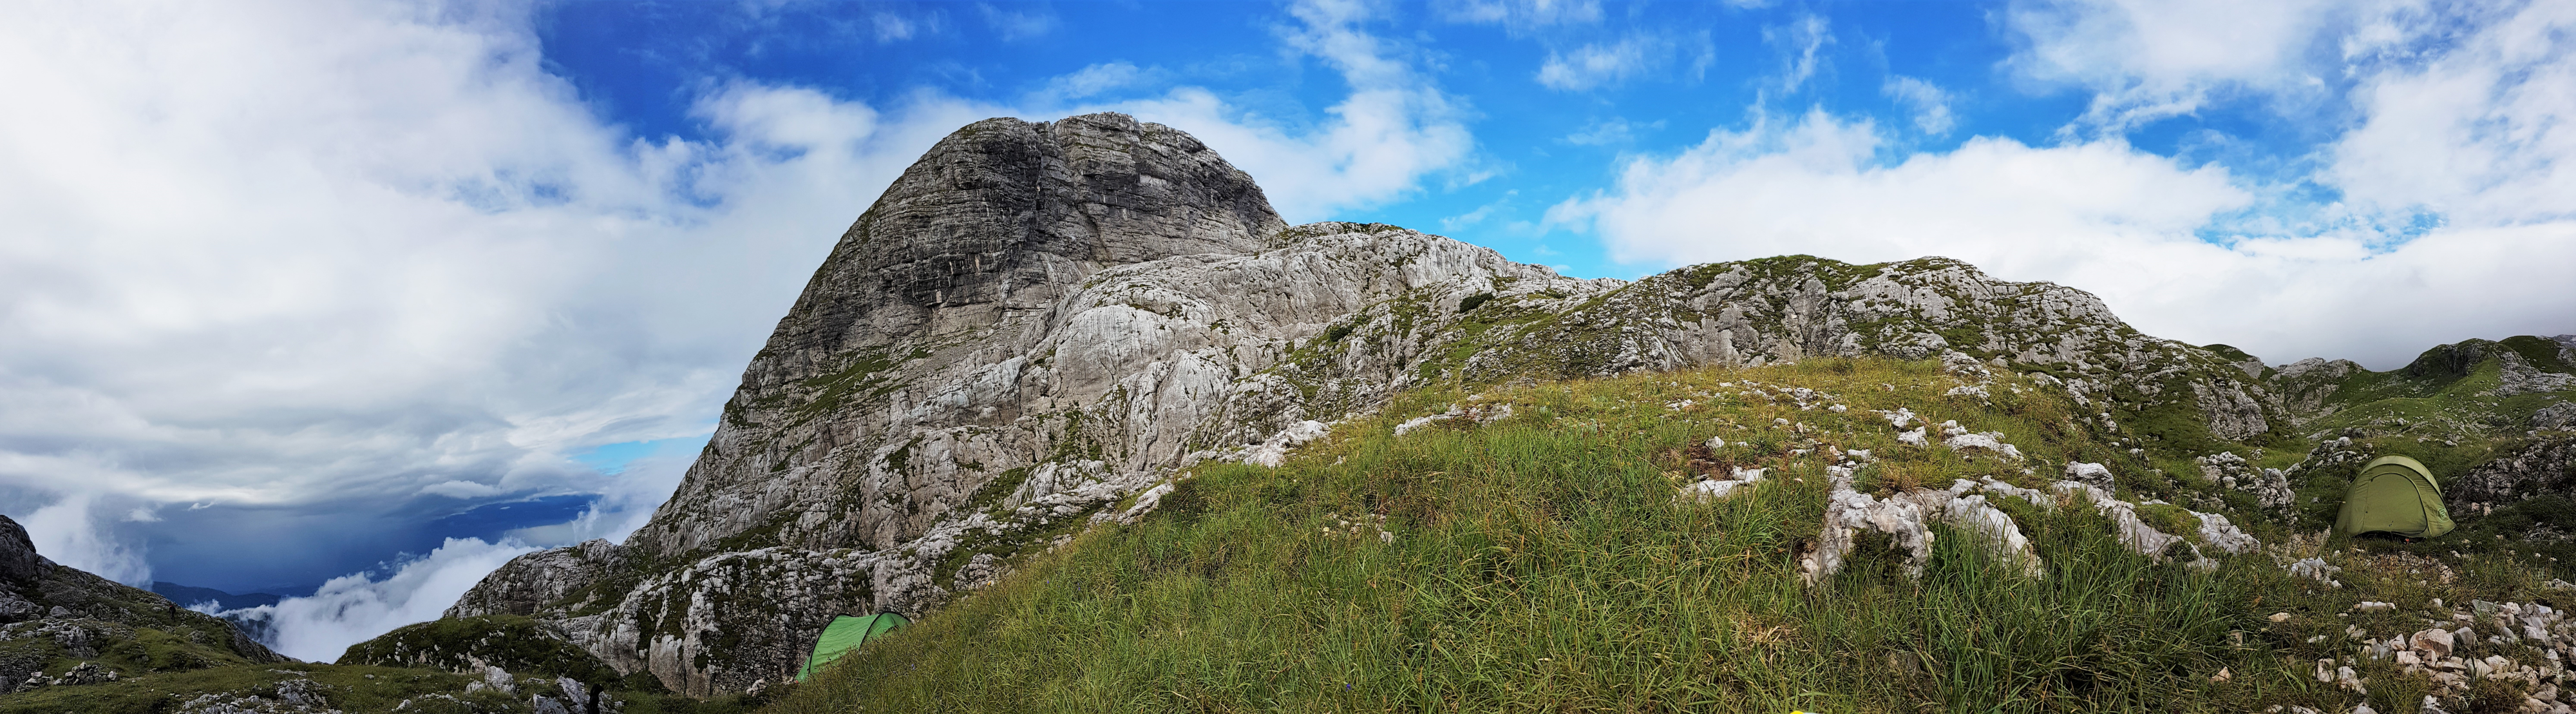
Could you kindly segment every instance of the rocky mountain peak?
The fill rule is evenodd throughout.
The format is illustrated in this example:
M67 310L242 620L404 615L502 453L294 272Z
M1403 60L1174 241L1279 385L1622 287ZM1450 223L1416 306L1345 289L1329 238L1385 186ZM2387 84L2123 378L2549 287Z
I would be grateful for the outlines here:
M523 556L485 579L448 616L527 615L552 623L619 672L650 671L674 690L705 696L784 676L834 614L892 609L918 615L985 583L1091 524L1140 516L1190 464L1209 459L1264 461L1407 388L1868 356L1939 360L1952 372L2030 373L2076 397L2094 427L2180 445L2274 433L2279 404L2233 356L2136 333L2089 293L2059 285L2001 281L1946 257L1863 266L1804 255L1692 266L1637 281L1571 279L1470 244L1391 225L1334 222L1285 227L1250 180L1186 133L1101 113L1041 124L994 118L959 129L922 158L849 228L751 365L703 454L653 520L622 545L599 542Z
M884 344L928 329L942 333L991 323L1010 310L1043 309L1064 284L1075 283L1102 267L1191 254L1256 252L1285 226L1252 179L1186 133L1112 112L1034 123L1002 117L975 122L943 139L912 166L847 230L769 344L775 350L810 346L863 347Z
M1252 179L1186 133L1119 114L1101 113L1035 123L1002 117L975 122L946 137L907 170L846 232L746 372L705 461L691 471L678 496L636 540L656 550L681 553L753 526L777 504L757 500L715 524L688 517L709 492L725 490L745 476L710 467L736 455L772 429L805 424L854 396L865 402L884 395L886 371L914 360L980 360L987 347L1017 352L1036 337L1025 318L1049 312L1065 292L1105 268L1185 255L1239 255L1262 251L1286 227ZM859 433L820 429L806 438L824 451ZM794 454L775 454L763 466L798 460Z

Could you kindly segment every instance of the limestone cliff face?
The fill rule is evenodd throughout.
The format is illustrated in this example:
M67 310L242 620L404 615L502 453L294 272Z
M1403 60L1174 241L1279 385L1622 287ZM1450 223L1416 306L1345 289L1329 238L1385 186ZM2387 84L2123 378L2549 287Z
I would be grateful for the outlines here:
M881 549L919 534L940 514L884 497L890 491L927 501L960 497L981 483L954 463L1002 463L1048 440L1046 428L1007 436L977 433L1023 421L1019 387L1037 385L1010 362L1045 337L1046 318L1063 294L1104 268L1182 255L1256 252L1285 227L1251 179L1184 133L1117 115L1092 115L1051 123L990 119L956 131L917 162L848 230L749 368L706 454L635 542L663 553L684 553L754 527L793 524L785 540L815 547L858 543ZM947 427L953 439L930 446L917 473L851 481L869 465L848 446L881 444L921 423ZM891 471L909 471L907 453L894 457ZM951 366L997 367L960 373Z
M488 577L447 614L525 614L550 621L620 672L650 671L678 691L711 695L786 676L833 615L894 609L919 615L1085 527L1149 510L1156 487L1198 460L1242 457L1250 445L1373 408L1394 391L1430 383L1603 375L1642 370L1876 354L2045 373L2100 410L2099 425L2136 414L2182 413L2201 438L2243 439L2273 429L2276 402L2227 358L2132 331L2089 294L2056 285L2002 282L1946 258L1860 267L1806 256L1690 267L1635 282L1571 279L1473 245L1391 226L1332 222L1285 227L1249 178L1182 132L1108 113L1042 123L987 119L953 133L908 170L845 234L749 368L707 448L668 503L623 545L600 541L523 556Z

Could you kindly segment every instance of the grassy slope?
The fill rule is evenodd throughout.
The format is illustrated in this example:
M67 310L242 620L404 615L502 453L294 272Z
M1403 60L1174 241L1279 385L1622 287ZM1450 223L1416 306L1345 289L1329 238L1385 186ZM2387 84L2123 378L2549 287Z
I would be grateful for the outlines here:
M88 712L101 714L176 711L181 704L209 692L275 693L279 682L306 677L323 686L324 695L340 708L352 711L388 711L405 697L436 692L462 691L466 677L423 670L288 663L267 665L239 665L129 677L113 683L84 686L57 686L0 697L0 712ZM507 706L499 700L485 702L493 706ZM451 711L434 708L426 711Z
M2421 461L2439 477L2448 478L2496 457L2522 449L2536 440L2526 432L2533 411L2576 397L2567 391L2499 397L2490 393L2501 385L2501 362L2491 356L2456 374L2407 375L2404 370L2355 374L2329 400L2338 410L2301 429L2328 438L2350 434L2357 450L2367 453L2404 455ZM2510 553L2520 557L2576 562L2576 540L2530 541L2519 538L2541 522L2576 528L2576 501L2550 493L2508 505L2487 514L2453 513L2460 529L2445 538L2411 543L2375 539L2361 544L2373 552L2403 552L2427 556L2454 553ZM2345 488L2359 469L2358 462L2298 474L2299 530L2321 530L2332 525ZM2540 368L2557 371L2569 368L2551 355L2538 353L2530 344L2538 340L2526 336L2507 339L2502 346L2519 348Z
M51 659L45 671L56 676L88 660L120 672L120 681L92 685L58 686L0 695L0 714L55 712L135 713L176 711L181 705L213 692L225 699L248 697L277 700L281 682L306 679L331 708L354 713L403 711L428 714L532 711L528 694L554 692L556 675L609 684L611 699L625 702L624 714L727 714L752 710L767 700L741 695L702 701L666 692L648 674L619 678L593 657L559 640L526 632L538 625L523 617L494 616L420 623L353 647L341 664L290 662L259 665L149 628L137 628L135 636L104 643L95 659L74 658L50 639L26 638L0 641L0 652L31 651ZM469 663L454 654L471 641L481 641L480 655L518 676L521 694L463 693L471 677L433 668L376 665L413 663L412 656L426 651L426 664L467 668Z
M2358 599L2433 596L2353 555L2343 590L2290 580L2263 554L2233 558L2214 573L2198 573L2120 551L2089 507L2044 508L2002 498L2050 566L2044 579L2019 578L1986 556L1974 536L1942 529L1931 571L1917 584L1892 571L1884 554L1814 591L1798 585L1796 556L1818 530L1826 491L1822 460L1789 452L1818 445L1872 449L1885 460L1859 475L1863 491L1990 474L2034 487L2051 475L1896 444L1893 430L1865 410L1903 408L1997 432L2049 465L2071 459L2112 463L2126 497L2145 498L2208 486L2194 475L2160 474L2073 423L2063 398L1996 387L1995 403L1938 396L1958 382L1925 364L1818 359L1790 367L1680 373L1499 389L1480 398L1515 403L1517 416L1489 426L1389 433L1393 423L1464 398L1456 392L1408 394L1378 417L1349 423L1281 469L1205 466L1143 524L1101 527L826 673L776 705L777 712L1585 710L1650 711L2245 711L2283 702L2341 710L2362 699L2314 681L2308 664L2346 645L2338 612ZM1710 506L1676 504L1674 486L1708 464L1772 467L1773 479L1748 494ZM2528 595L2532 571L2497 556L2461 562L2461 585L2493 600ZM1754 397L1705 397L1743 379L1822 389L1853 409L1842 415ZM2369 697L2381 711L2411 711L2423 688L2391 673ZM1731 443L1695 465L1686 449L1714 434ZM2279 528L2252 523L2267 542L2287 539ZM1393 541L1375 535L1379 515Z
M0 714L49 714L68 711L92 714L140 714L177 711L185 703L214 692L228 699L247 696L275 700L279 683L303 678L321 686L314 688L332 708L356 714L392 712L407 698L414 703L399 710L409 714L457 714L531 711L528 693L550 691L551 683L523 681L518 696L491 691L462 694L472 677L430 669L292 662L283 664L235 665L128 676L116 682L81 686L55 686L0 696ZM753 710L766 700L738 695L703 701L664 692L618 691L611 698L627 702L623 714L731 714ZM455 699L418 698L442 693Z

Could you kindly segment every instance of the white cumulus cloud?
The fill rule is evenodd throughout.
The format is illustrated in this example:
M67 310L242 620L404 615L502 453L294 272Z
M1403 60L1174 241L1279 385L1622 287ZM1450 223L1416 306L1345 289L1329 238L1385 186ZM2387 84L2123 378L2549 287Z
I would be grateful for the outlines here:
M283 598L279 603L217 613L249 625L246 629L262 634L262 641L281 654L307 661L329 662L338 660L347 648L405 625L435 620L487 574L517 556L536 550L516 542L490 543L470 538L448 540L429 554L394 565L390 574L355 573L329 580L311 596Z
M2111 139L2043 148L1991 137L1973 138L1954 151L1884 157L1885 139L1871 123L1812 112L1793 120L1766 116L1744 131L1719 131L1679 155L1633 159L1610 190L1563 202L1549 211L1552 222L1591 227L1621 261L1668 265L1802 253L1863 264L1935 255L1964 259L2003 279L2052 281L2092 291L2143 332L2199 343L2228 342L2278 362L2309 356L2350 357L2386 369L2430 345L2472 337L2575 330L2576 285L2547 277L2576 259L2576 224L2558 223L2500 229L2435 231L2393 250L2373 251L2369 236L2264 237L2221 246L2200 234L2260 198L2221 166L2187 166Z
M1290 8L1298 24L1281 31L1287 46L1334 69L1351 88L1347 96L1324 111L1329 119L1300 127L1250 113L1203 87L1181 86L1155 98L1032 111L1044 117L1091 111L1118 111L1190 132L1258 181L1275 208L1292 224L1332 218L1335 211L1381 204L1418 192L1427 177L1462 171L1473 163L1475 142L1465 123L1465 111L1424 72L1408 47L1368 31L1372 8L1349 2L1302 2Z
M83 493L70 496L35 511L18 520L28 531L38 553L56 562L129 585L144 586L150 583L151 569L136 546L120 541L96 522L102 506L97 495Z
M1416 49L1370 31L1373 9L1356 3L1300 3L1278 35L1284 47L1341 75L1351 91L1311 123L1261 116L1189 86L1137 101L1073 107L1043 96L1022 107L973 102L926 90L879 102L851 101L808 87L724 77L690 85L702 137L641 136L604 118L546 63L529 8L508 5L264 0L214 7L111 1L19 7L0 28L0 92L37 111L0 112L0 212L12 222L0 245L0 403L0 494L55 556L115 577L143 577L145 529L176 524L116 516L160 504L330 515L425 494L497 500L546 493L603 493L586 520L522 532L532 542L624 534L670 490L678 467L599 474L570 458L602 444L702 437L744 364L842 230L919 154L956 127L994 115L1045 121L1078 111L1121 110L1193 132L1255 176L1292 221L1398 199L1474 162L1465 113L1429 76ZM1066 79L1066 87L1106 91L1151 71L1112 61ZM913 38L928 22L884 16L878 40ZM1025 35L1045 17L991 17Z
M2414 62L2394 62L2379 66L2355 91L2354 102L2365 121L2333 145L2325 180L2343 189L2351 200L2395 210L2420 206L2444 215L2454 224L2488 226L2576 219L2576 113L2576 3L2535 2L2493 19L2446 50Z
M615 482L567 458L600 444L701 435L753 349L848 221L935 139L991 110L929 94L881 107L836 100L808 89L741 81L704 85L694 109L713 139L635 136L595 115L567 82L548 72L525 8L427 3L314 3L278 0L212 7L110 2L24 6L0 26L0 91L41 111L0 112L0 211L12 225L0 244L0 402L0 486L26 507L69 508L83 500L321 509L432 492L605 491ZM63 557L123 578L118 550L77 545L131 542L141 519L29 517L31 529Z
M2292 92L2310 84L2313 57L2328 30L2352 20L2355 5L2315 0L2241 3L2222 0L2016 0L2000 16L2020 50L2005 64L2020 77L2042 85L2069 85L2092 91L2095 97L2080 122L2116 132L2157 119L2195 112L2212 101L2240 92Z

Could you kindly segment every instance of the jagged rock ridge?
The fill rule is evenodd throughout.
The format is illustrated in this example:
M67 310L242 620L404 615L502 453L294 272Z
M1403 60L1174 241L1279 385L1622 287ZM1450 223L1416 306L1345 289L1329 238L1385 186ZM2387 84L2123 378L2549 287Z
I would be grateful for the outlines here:
M530 615L551 623L620 672L650 671L675 691L710 695L784 677L831 616L894 609L918 614L1088 524L1142 509L1110 510L1196 460L1223 457L1301 423L1369 410L1395 390L1446 380L1576 377L1702 365L1744 365L1821 356L1889 355L2040 373L2098 411L2094 426L2142 439L2203 442L2278 433L2297 417L2234 357L2136 333L2090 294L2060 285L1995 281L1965 263L1937 258L1864 267L1802 256L1688 267L1635 282L1571 279L1476 246L1392 226L1329 222L1287 228L1249 178L1184 133L1111 113L1041 123L996 118L967 126L936 145L850 227L751 366L703 455L652 521L621 545L600 541L523 556L485 579L447 615Z

